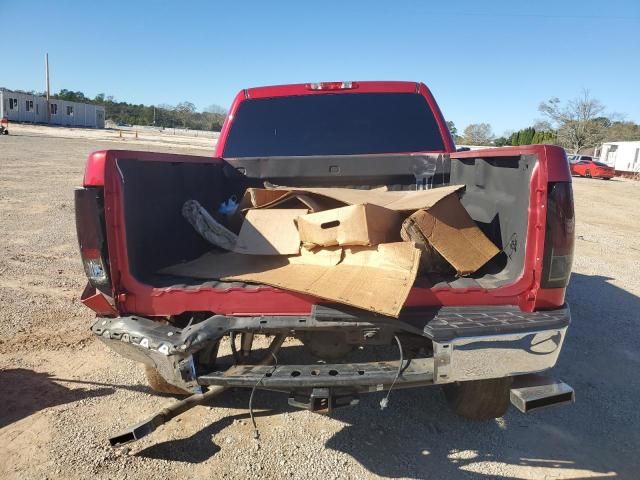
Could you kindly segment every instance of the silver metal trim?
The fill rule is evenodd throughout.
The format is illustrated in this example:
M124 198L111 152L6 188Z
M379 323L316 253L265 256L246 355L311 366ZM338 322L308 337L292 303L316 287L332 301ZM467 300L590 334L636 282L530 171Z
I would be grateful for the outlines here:
M553 367L556 363L566 334L567 327L534 332L525 332L487 336L461 337L446 343L434 343L434 382L440 384L461 381L477 380L513 376L543 371Z
M527 413L531 411L554 406L573 403L575 402L575 393L572 387L562 381L538 374L531 374L518 377L514 380L514 384L510 391L510 401L517 409L523 413Z

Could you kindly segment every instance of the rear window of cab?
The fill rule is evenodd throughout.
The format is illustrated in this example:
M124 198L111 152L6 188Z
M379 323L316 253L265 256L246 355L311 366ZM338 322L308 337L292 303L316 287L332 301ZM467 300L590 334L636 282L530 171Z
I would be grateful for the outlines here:
M407 93L340 93L277 97L262 99L251 99L241 102L234 116L224 148L223 156L232 158L245 157L344 155L440 151L444 149L443 141L434 115L425 98L421 94Z

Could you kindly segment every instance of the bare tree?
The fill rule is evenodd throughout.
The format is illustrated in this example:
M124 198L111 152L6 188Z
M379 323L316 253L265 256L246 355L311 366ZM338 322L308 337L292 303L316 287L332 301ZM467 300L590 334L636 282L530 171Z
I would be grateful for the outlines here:
M554 130L550 122L546 120L536 120L536 121L533 126L533 127L536 132L553 132Z
M183 127L186 128L187 122L195 112L196 108L194 104L190 102L182 102L177 104L175 110L178 117L183 123Z
M481 123L477 124L470 124L464 129L463 136L463 140L464 144L482 146L491 144L494 137L492 130L491 125L487 123Z
M216 114L221 115L226 115L226 110L222 107L216 104L211 104L203 110L204 112Z
M588 90L584 90L580 96L568 102L563 106L557 96L539 105L539 111L545 115L557 128L557 137L560 144L575 153L584 148L594 146L603 140L608 125L602 120L605 107L596 99L591 98Z

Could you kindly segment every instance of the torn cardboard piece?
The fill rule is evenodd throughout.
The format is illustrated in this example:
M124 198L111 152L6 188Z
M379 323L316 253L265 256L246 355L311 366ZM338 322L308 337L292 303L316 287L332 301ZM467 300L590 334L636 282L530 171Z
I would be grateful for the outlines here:
M304 207L308 208L311 212L317 212L333 208L343 207L346 203L330 198L306 193L302 191L289 191L273 189L248 188L241 201L240 206L240 211L246 211L253 208L275 208L292 207L297 208Z
M355 245L368 246L401 241L400 233L403 217L400 213L386 208L371 204L362 204L343 207L310 214L298 218L297 222L300 239L304 244L312 246Z
M477 226L464 207L455 193L443 198L430 208L419 210L406 219L402 227L402 238L416 242L420 247L421 243L426 250L424 260L436 263L424 267L429 271L439 271L444 267L438 264L438 256L428 250L432 248L448 262L456 271L459 276L468 275L478 270L499 252L498 248L491 242Z
M245 208L249 204L256 208L272 208L297 195L305 195L312 194L336 201L344 205L372 204L398 211L413 211L423 208L427 208L433 205L446 196L463 188L465 185L452 185L425 190L411 191L391 191L380 189L367 190L343 188L298 188L280 187L276 189L259 189L251 188L246 191L241 205Z
M296 218L307 213L308 209L254 209L247 212L235 245L231 251L251 255L291 255L298 254L300 250L300 237L295 222Z
M417 275L420 256L420 250L411 242L398 242L369 247L336 247L311 251L303 249L301 255L292 257L280 256L249 256L233 252L223 253L208 253L195 260L164 269L160 273L206 279L219 279L227 281L242 281L269 285L330 300L394 317L398 317Z

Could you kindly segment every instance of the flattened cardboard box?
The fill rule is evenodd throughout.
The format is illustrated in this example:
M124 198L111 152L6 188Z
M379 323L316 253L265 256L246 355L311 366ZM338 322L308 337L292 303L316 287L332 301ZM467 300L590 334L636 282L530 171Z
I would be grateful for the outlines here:
M420 251L412 242L398 242L369 247L331 247L309 251L303 248L300 256L250 256L232 252L222 253L207 253L198 259L162 270L161 273L207 279L219 279L227 281L243 281L269 285L334 301L394 317L398 317L417 275Z
M400 232L403 218L398 212L372 204L361 204L328 210L299 217L297 222L300 239L303 244L316 246L353 245L369 246L400 241Z
M391 191L379 189L368 190L343 188L295 188L281 187L277 189L261 189L251 188L246 191L241 203L242 208L272 208L298 196L311 194L336 201L344 205L372 204L396 211L413 211L423 208L427 208L433 205L446 196L463 188L465 185L452 185L427 190L411 191ZM311 210L318 211L314 208L310 207Z
M476 271L485 264L499 252L498 248L492 243L476 225L458 198L457 194L452 194L443 198L430 208L418 211L413 214L404 222L402 230L402 237L407 240L411 240L420 243L425 241L452 265L460 276L467 275ZM424 239L414 237L417 229Z

